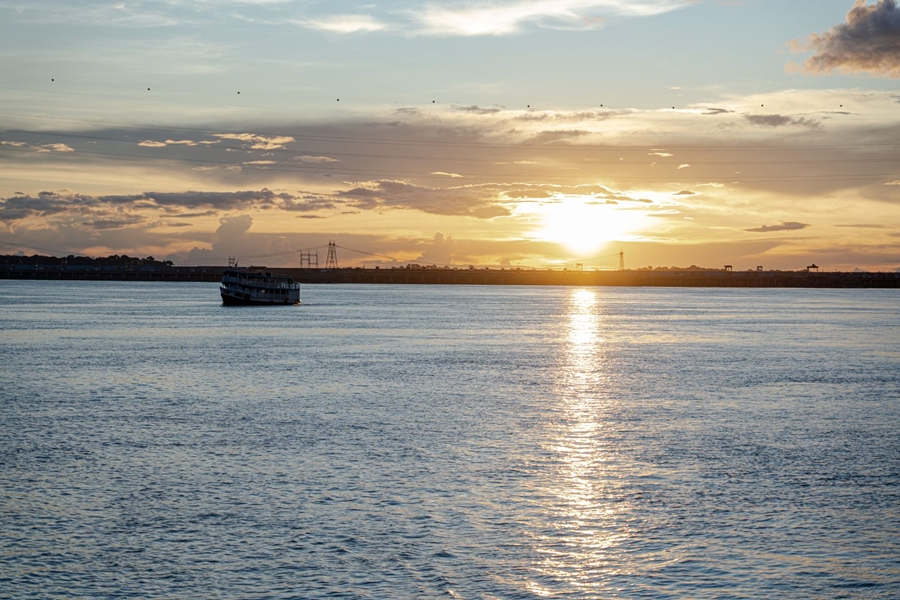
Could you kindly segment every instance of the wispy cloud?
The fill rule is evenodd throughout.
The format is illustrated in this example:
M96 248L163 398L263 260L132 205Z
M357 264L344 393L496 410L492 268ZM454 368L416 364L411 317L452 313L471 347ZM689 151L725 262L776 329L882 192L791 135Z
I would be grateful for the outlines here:
M209 208L219 211L265 207L276 207L286 210L314 210L322 207L322 203L283 192L279 193L264 188L258 191L224 191L145 192L141 193L97 196L67 192L43 191L35 195L17 195L0 200L0 221L11 222L35 216L42 217L64 213L76 215L98 215L99 219L106 219L106 213L115 212L118 221L127 218L122 211L150 210L177 211L186 209ZM92 223L100 221L96 219Z
M465 186L446 188L434 188L415 185L400 181L380 180L366 183L346 191L337 192L336 197L352 201L354 207L366 210L386 208L400 208L413 209L432 214L445 215L468 216L484 219L509 215L511 211L499 204L496 191L479 186Z
M301 163L310 164L317 164L339 162L338 159L333 158L325 156L320 156L302 155L293 157L293 160Z
M137 145L144 147L160 148L172 145L195 146L199 143L192 140L174 140L168 139L163 142L154 140L143 140ZM202 142L208 144L217 142Z
M746 231L750 232L763 233L785 231L795 231L804 229L811 226L808 224L797 222L781 222L780 224L774 225L765 225L760 227L744 229Z
M707 115L716 115L729 114L735 111L723 108L715 107L707 107L702 114Z
M5 146L13 148L26 148L31 151L42 153L55 152L74 152L74 149L65 143L47 143L35 145L29 145L28 143L17 141L0 141L0 146Z
M749 115L745 115L745 119L753 125L767 127L797 126L813 129L822 128L822 123L816 120L804 117L797 118L776 114L758 115L753 114Z
M490 115L500 113L502 109L494 107L490 108L480 107L476 105L472 105L470 106L457 106L453 107L453 110L466 113L480 115Z
M102 218L82 223L85 226L94 229L102 230L103 229L118 229L143 223L146 220L138 215L119 218Z
M520 32L527 26L572 29L589 29L603 26L610 17L658 15L693 3L685 0L518 0L503 2L496 2L475 6L460 3L446 4L429 4L411 16L421 25L417 33L429 35L451 36L508 35Z
M243 146L257 150L272 150L284 148L285 144L295 141L294 137L288 136L276 136L246 133L234 134L213 134L214 137L230 140L238 140L248 143Z
M354 14L348 14L346 15L335 15L314 19L306 19L298 21L298 24L307 28L335 33L348 34L362 32L374 32L390 28L387 24L380 22L370 15Z
M539 132L530 139L530 142L537 144L564 142L569 142L580 137L591 135L594 132L587 130L574 129L572 130L548 130Z

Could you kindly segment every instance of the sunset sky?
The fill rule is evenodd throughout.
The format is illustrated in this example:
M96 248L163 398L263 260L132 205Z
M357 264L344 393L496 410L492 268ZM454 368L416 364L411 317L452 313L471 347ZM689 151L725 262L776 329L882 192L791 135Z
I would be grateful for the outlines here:
M621 248L628 268L671 266L800 269L814 262L824 269L900 269L900 9L893 0L514 0L471 2L359 2L296 0L0 0L0 253L153 256L183 265L224 264L233 255L244 264L299 265L299 251L335 242L370 254L339 250L340 266L422 264L614 268Z

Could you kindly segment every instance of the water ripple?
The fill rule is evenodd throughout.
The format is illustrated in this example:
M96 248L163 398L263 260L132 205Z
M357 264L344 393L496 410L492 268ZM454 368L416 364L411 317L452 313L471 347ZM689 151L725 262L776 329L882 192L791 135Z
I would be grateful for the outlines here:
M681 290L363 286L306 286L303 306L237 312L220 306L215 285L76 282L3 282L0 292L0 597L31 598L135 597L344 598L894 598L900 595L900 352L900 313L895 292L876 290Z

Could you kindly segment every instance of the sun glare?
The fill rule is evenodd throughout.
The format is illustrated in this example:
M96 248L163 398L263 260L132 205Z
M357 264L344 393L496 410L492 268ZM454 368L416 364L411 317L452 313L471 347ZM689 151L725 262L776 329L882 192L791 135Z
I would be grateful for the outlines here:
M633 232L640 224L642 213L635 211L626 211L609 204L600 204L593 197L570 196L561 199L559 203L542 205L541 214L541 226L536 233L542 239L563 244L571 251L581 256L589 254L599 249L605 243L619 239Z

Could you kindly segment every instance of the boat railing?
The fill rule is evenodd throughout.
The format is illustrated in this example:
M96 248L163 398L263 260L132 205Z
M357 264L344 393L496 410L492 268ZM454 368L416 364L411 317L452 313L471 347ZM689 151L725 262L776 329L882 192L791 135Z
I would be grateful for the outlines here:
M232 284L250 287L257 289L280 290L295 290L300 288L300 284L292 281L265 281L263 277L255 278L250 278L237 275L225 274L221 283L224 285Z

